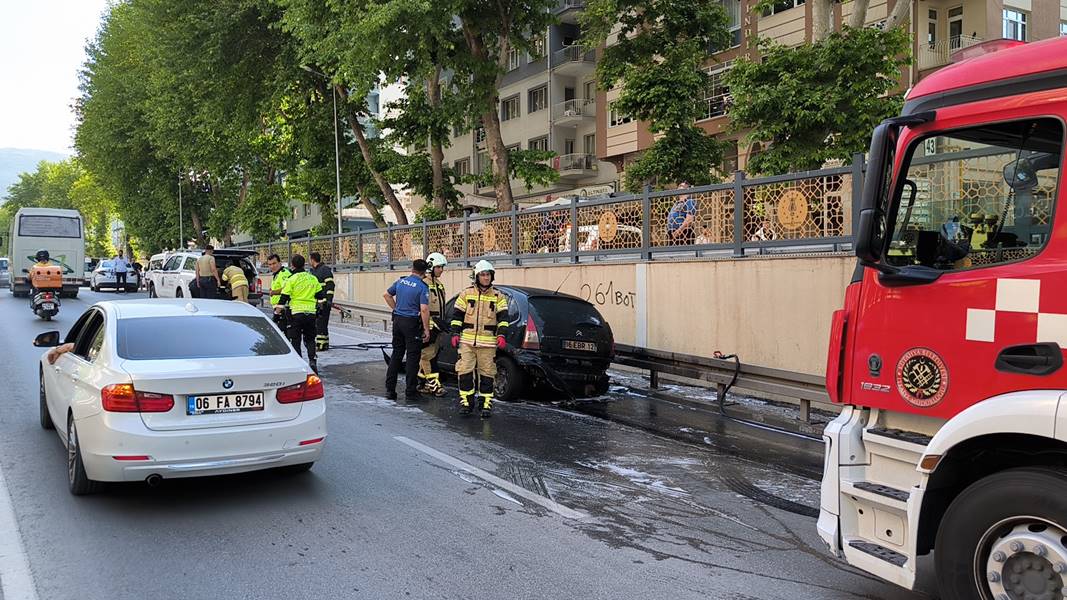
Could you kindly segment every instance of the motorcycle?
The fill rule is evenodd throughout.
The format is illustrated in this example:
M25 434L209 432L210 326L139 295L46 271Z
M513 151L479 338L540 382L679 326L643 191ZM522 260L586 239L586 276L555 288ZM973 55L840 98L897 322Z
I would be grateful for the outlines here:
M62 288L62 271L57 265L39 265L34 266L30 272L32 295L30 306L35 315L47 321L51 320L58 312L60 304L60 292Z
M59 311L60 301L58 292L51 290L42 290L35 293L31 302L31 309L36 315L46 321L50 321Z

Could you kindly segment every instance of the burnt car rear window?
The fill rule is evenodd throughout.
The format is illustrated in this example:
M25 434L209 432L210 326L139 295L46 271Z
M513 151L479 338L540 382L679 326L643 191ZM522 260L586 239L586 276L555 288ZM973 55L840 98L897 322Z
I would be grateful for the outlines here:
M120 319L117 323L117 352L120 357L131 360L159 360L245 357L283 355L290 352L290 347L271 322L265 318L254 316L182 316L178 317L155 317Z

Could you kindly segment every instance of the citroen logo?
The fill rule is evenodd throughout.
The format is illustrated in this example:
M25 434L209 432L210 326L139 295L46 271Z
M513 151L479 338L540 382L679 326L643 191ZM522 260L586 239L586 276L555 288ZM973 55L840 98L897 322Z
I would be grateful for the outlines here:
M228 390L232 388L234 384L233 380L231 379L225 379L222 383L223 388Z
M583 334L581 330L576 330L576 337L583 337Z

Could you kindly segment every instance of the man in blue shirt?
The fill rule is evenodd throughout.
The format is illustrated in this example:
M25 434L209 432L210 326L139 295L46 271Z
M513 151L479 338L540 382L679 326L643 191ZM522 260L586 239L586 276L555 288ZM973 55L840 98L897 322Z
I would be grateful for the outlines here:
M672 206L668 215L667 222L668 243L672 245L692 245L695 241L694 222L697 210L696 202L691 196L686 194L679 197L678 201ZM686 181L679 184L679 190L685 190L690 187Z
M418 374L422 344L429 340L430 327L429 322L429 288L423 280L428 267L427 261L417 258L413 263L411 274L398 280L389 287L383 297L392 310L393 337L392 342L393 353L390 360L386 380L387 399L397 399L396 386L401 363L406 361L405 370L406 399L410 401L417 398Z

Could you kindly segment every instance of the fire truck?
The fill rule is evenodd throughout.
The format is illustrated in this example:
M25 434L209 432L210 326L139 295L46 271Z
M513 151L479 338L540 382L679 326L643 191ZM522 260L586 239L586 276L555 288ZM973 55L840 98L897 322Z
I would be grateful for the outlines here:
M1067 374L1063 353L1067 346L1067 211L1057 207L1063 196L1064 143L1067 118L1067 37L1030 44L998 40L965 49L953 64L923 79L907 93L901 115L885 121L874 130L856 226L857 267L842 306L833 316L825 381L831 399L843 408L825 430L825 461L817 531L833 553L860 569L909 589L932 568L944 600L1011 600L1064 598L1067 581Z

